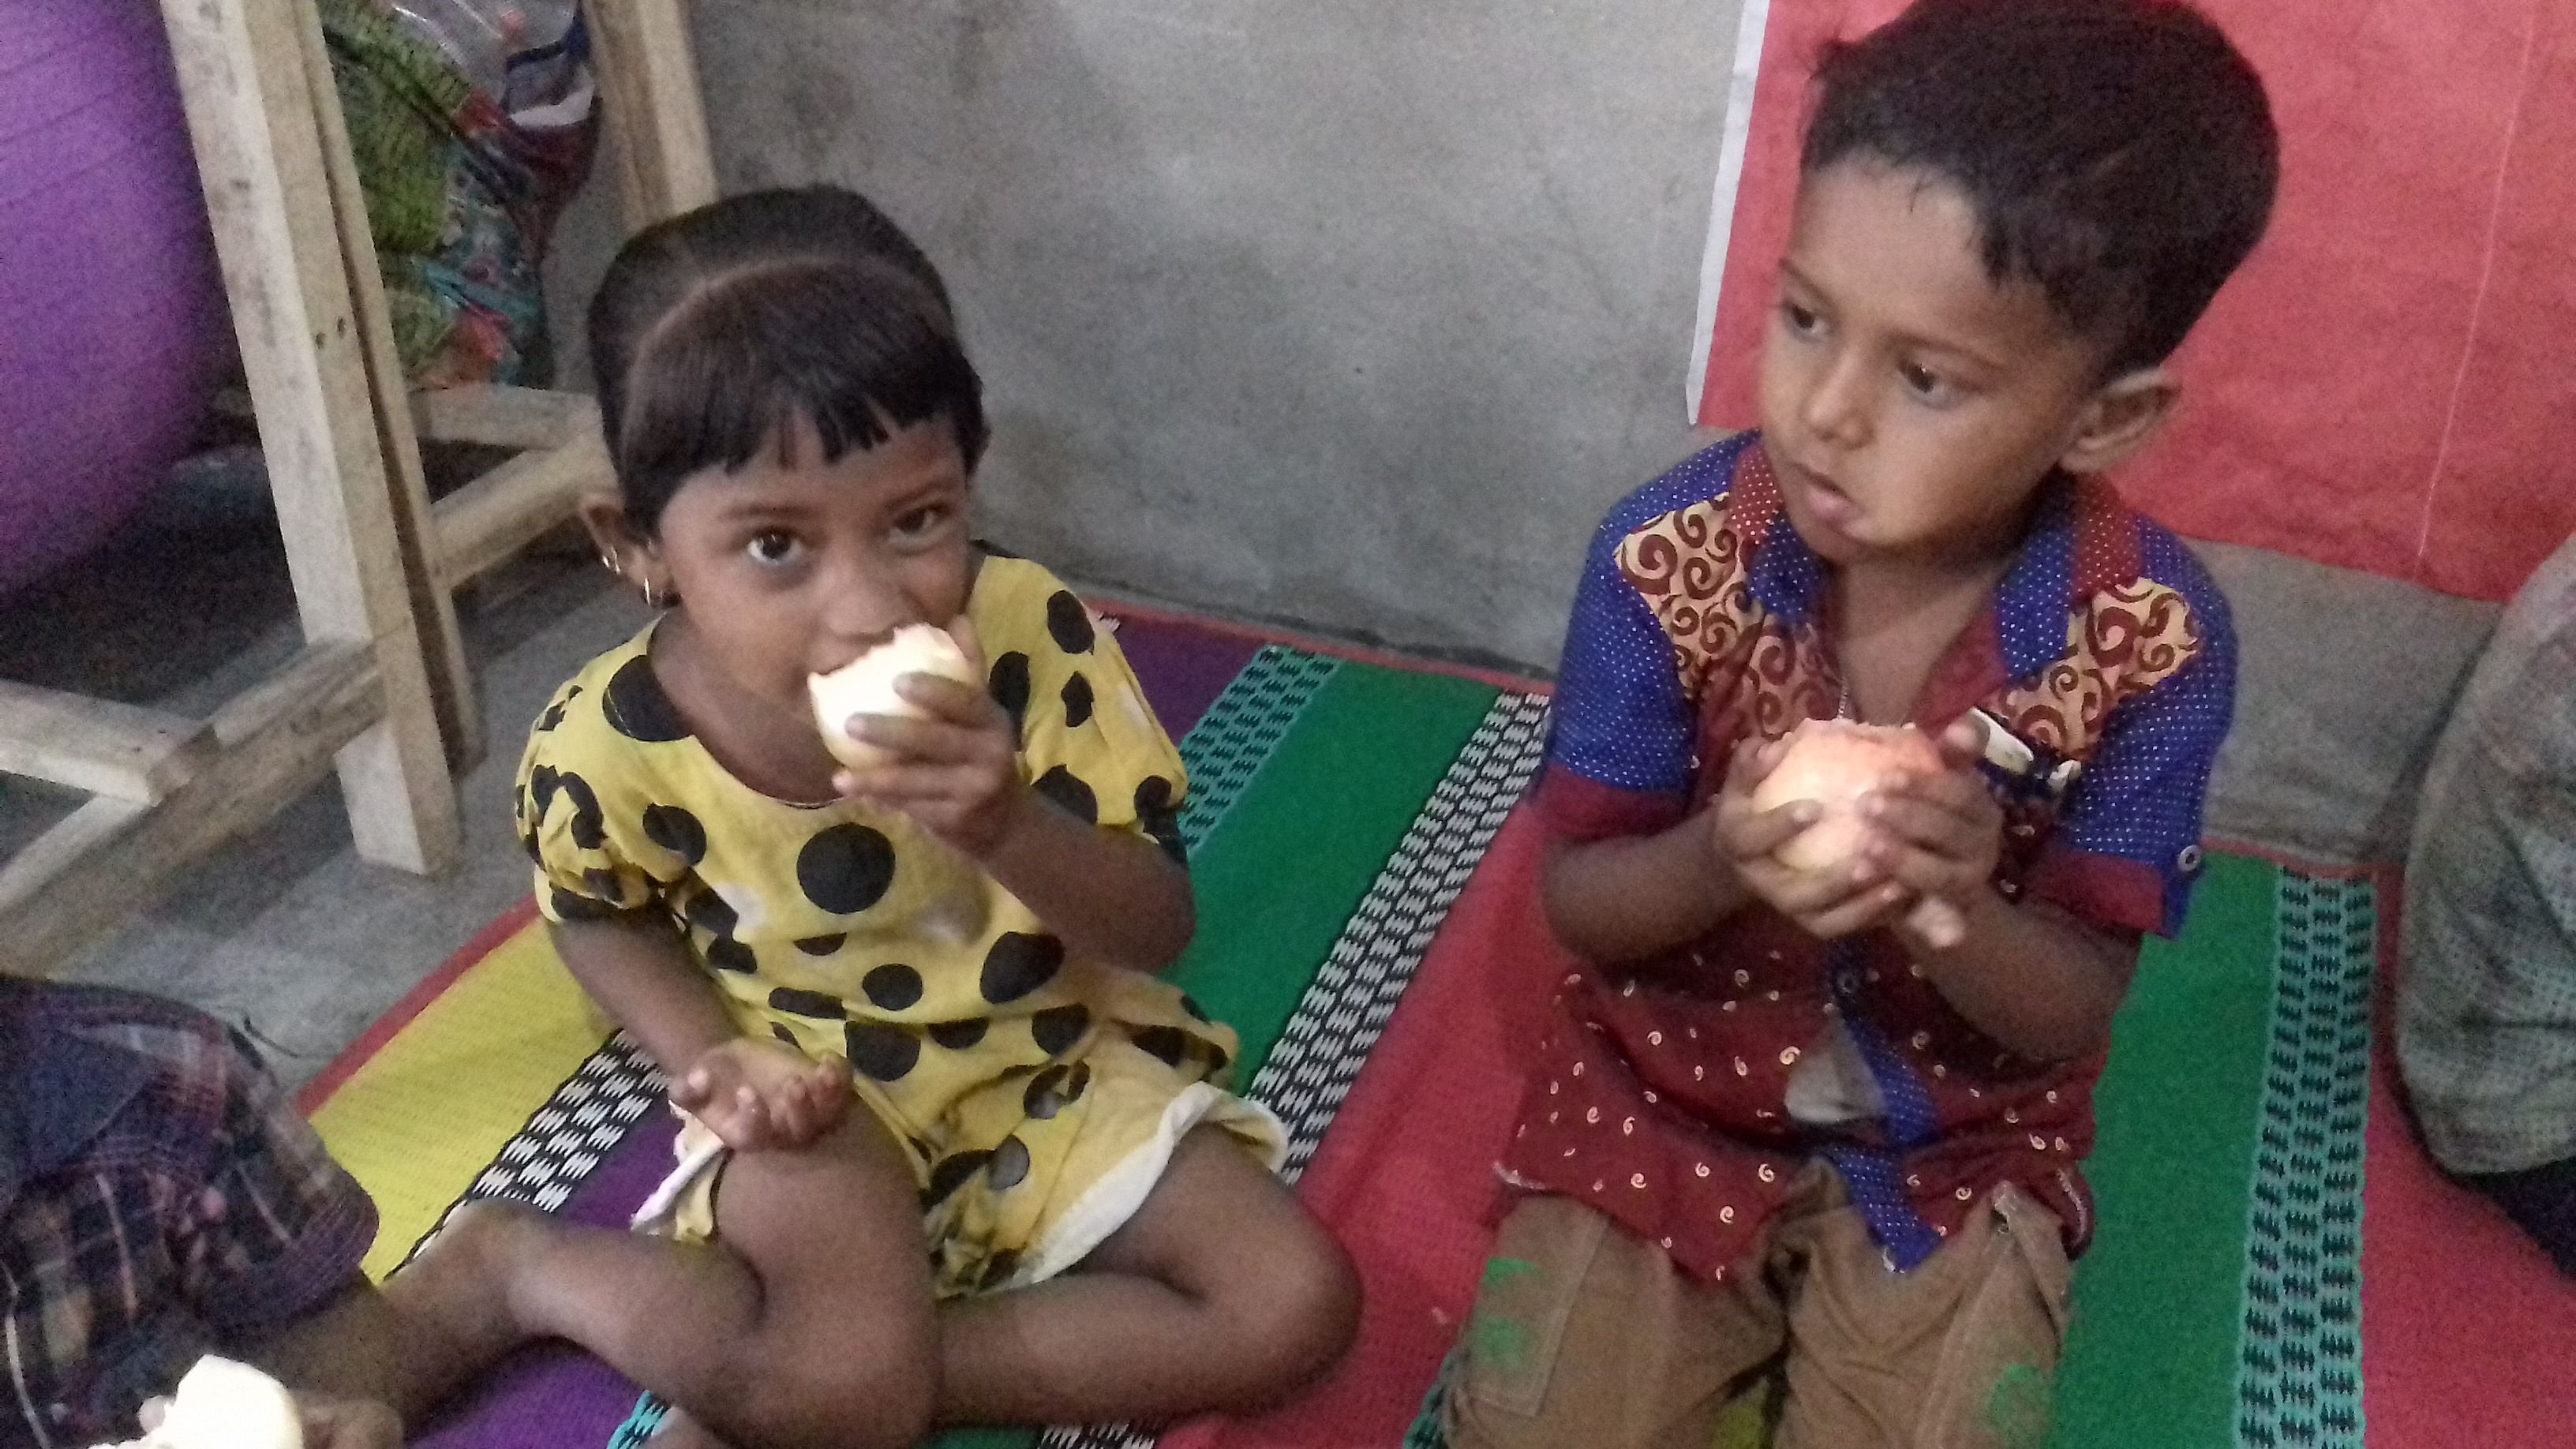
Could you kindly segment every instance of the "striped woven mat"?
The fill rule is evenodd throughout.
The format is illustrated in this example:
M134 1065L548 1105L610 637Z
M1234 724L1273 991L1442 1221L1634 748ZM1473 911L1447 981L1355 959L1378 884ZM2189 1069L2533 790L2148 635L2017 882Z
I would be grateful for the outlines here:
M1370 1289L1361 1345L1338 1375L1296 1405L1257 1420L1183 1425L1158 1436L1167 1449L1331 1449L1432 1441L1417 1413L1466 1310L1498 1203L1488 1168L1516 1105L1515 1023L1560 963L1535 915L1536 836L1511 810L1538 759L1545 701L1520 687L1331 655L1144 613L1123 618L1120 638L1160 715L1181 737L1193 787L1182 822L1199 900L1200 933L1174 979L1242 1034L1243 1079L1291 1128L1288 1174L1359 1259ZM2082 1260L2052 1442L2067 1446L2557 1446L2576 1419L2576 1299L2489 1214L2428 1172L2374 1064L2374 982L2386 934L2384 881L2325 879L2243 857L2214 857L2183 941L2152 944L2118 1023L2091 1174L2101 1201L2097 1246ZM516 1196L590 1222L621 1223L668 1166L670 1130L654 1074L591 1012L524 910L494 923L308 1089L306 1104L331 1147L378 1197L384 1225L369 1270L390 1272L460 1199ZM622 1378L568 1349L523 1354L417 1441L437 1449L578 1449L637 1439L652 1421ZM1143 1445L1156 1436L1100 1428L946 1434L943 1449Z

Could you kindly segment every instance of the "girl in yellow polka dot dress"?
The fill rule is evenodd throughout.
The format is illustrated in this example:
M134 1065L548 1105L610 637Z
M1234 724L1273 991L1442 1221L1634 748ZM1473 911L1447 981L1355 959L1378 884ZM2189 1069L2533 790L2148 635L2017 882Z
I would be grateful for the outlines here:
M621 252L591 310L590 337L618 490L585 498L580 513L611 567L661 610L652 624L565 683L535 725L519 778L519 821L560 955L588 992L667 1073L683 1121L680 1170L654 1202L660 1235L606 1233L509 1207L463 1213L423 1262L421 1286L488 1284L479 1321L494 1342L551 1335L579 1342L675 1406L664 1440L741 1445L908 1445L932 1424L1115 1421L1255 1405L1287 1394L1336 1360L1354 1333L1356 1284L1344 1255L1271 1174L1282 1147L1276 1119L1225 1089L1235 1036L1154 975L1187 944L1194 915L1176 827L1184 771L1109 632L1045 569L969 541L969 479L986 441L979 382L960 349L945 289L921 252L861 197L819 188L738 196L644 232ZM990 688L912 673L897 688L918 716L860 715L849 726L885 760L860 772L837 767L817 728L806 683L920 622L946 627Z

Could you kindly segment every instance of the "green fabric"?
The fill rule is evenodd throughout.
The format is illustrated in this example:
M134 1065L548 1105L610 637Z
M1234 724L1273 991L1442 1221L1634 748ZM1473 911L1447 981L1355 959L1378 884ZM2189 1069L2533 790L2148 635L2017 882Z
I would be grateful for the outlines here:
M2097 1095L2098 1142L2085 1168L2099 1203L2094 1245L2076 1266L2071 1327L2056 1387L2053 1444L2069 1449L2115 1444L2127 1449L2208 1449L2236 1442L2235 1396L2249 1202L2275 983L2277 869L2260 861L2213 855L2196 892L2187 930L2178 943L2150 942L2114 1028L2110 1064Z
M2271 1021L2270 1053L2252 1181L2236 1406L2240 1444L2360 1449L2364 1441L2360 1348L2361 1245L2373 995L2378 925L2375 887L2366 879L2328 880L2283 871L2279 876L2277 989Z
M1199 917L1195 943L1168 975L1214 1018L1234 1026L1242 1040L1235 1083L1250 1083L1348 919L1498 694L1492 687L1441 677L1344 662L1301 704L1294 723L1190 859ZM1028 1449L1040 1436L1032 1429L952 1431L932 1440L933 1449Z

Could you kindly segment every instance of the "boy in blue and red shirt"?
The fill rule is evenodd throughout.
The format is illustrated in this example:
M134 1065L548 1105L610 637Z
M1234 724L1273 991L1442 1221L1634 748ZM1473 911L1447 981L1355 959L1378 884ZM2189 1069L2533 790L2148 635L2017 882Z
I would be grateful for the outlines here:
M1926 0L1885 29L1825 54L1761 381L1762 430L1711 447L1617 505L1596 534L1576 596L1536 808L1554 835L1541 886L1552 927L1584 965L1563 978L1502 1172L1522 1192L1502 1230L1446 1404L1453 1445L1704 1446L1726 1398L1785 1353L1781 1447L2034 1443L2063 1326L2066 1263L2093 1228L2079 1164L2092 1143L2091 1091L2142 934L2177 930L2199 865L2203 793L2233 705L2234 649L2225 602L2185 548L2095 479L2150 436L2177 393L2163 363L2264 229L2277 177L2277 146L2260 80L2207 20L2164 0ZM1796 722L1840 716L1937 734L1951 770L1866 801L1873 841L1847 869L1798 873L1773 857L1815 807L1755 811L1749 798ZM1927 897L1959 908L1965 939L1936 944L1907 921Z

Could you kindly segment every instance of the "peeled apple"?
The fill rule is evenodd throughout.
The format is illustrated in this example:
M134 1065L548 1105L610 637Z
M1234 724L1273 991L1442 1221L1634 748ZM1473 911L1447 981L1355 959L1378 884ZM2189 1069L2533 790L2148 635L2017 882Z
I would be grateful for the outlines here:
M1786 735L1787 748L1753 793L1751 805L1762 811L1797 802L1812 802L1821 808L1816 820L1776 850L1777 859L1794 870L1813 871L1841 868L1857 858L1875 827L1860 814L1859 801L1868 794L1942 772L1947 768L1935 743L1912 726L1881 727L1841 720L1809 719ZM1937 949L1948 949L1964 937L1966 923L1955 906L1946 901L1925 898L1908 912L1907 922Z
M141 1439L118 1449L302 1449L303 1437L300 1414L290 1393L272 1377L248 1365L210 1355L200 1359L180 1380L160 1425Z
M885 763L889 753L850 734L847 727L852 716L866 714L921 718L925 712L897 692L895 683L906 674L920 673L951 679L971 687L979 684L970 661L951 635L935 625L916 624L897 629L889 639L833 673L809 676L809 690L825 746L843 765L858 771Z

